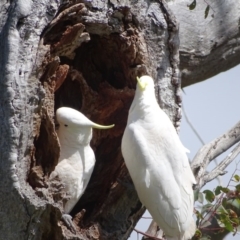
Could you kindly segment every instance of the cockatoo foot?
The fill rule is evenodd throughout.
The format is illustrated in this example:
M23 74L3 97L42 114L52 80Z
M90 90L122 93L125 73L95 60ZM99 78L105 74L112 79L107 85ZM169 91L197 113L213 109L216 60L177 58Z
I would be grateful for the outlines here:
M72 220L72 216L68 214L63 214L62 216L62 220L63 220L67 227L68 228L75 234L76 234L76 229Z
M129 182L123 181L118 178L117 177L117 182L121 185L127 189L132 190L136 189L135 188L132 182Z

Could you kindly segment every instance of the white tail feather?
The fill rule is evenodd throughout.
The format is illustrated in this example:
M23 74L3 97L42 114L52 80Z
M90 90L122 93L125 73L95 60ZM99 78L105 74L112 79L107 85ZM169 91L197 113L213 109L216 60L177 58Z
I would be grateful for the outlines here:
M194 220L193 218L187 230L188 231L185 231L183 236L167 237L165 238L168 240L191 240L194 235L196 231L196 225Z

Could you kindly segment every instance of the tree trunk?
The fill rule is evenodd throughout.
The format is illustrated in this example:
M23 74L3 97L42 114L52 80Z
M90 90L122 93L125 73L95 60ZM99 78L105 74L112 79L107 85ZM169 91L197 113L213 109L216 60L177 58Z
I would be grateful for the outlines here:
M122 135L126 124L128 110L133 99L137 76L148 74L155 78L156 94L160 105L167 113L178 129L181 117L180 110L181 98L180 89L178 23L165 1L104 1L97 0L87 1L70 1L61 5L59 1L45 1L15 0L4 2L0 7L0 44L1 48L0 63L1 78L0 99L1 122L0 131L0 190L1 198L0 239L127 239L145 209L139 201L123 161L120 147ZM54 124L54 111L61 106L68 106L79 110L92 120L101 124L116 124L113 129L106 131L95 131L92 144L96 157L96 165L89 184L84 194L72 212L73 220L77 227L77 233L73 234L61 221L62 206L66 197L59 182L49 182L48 178L57 163L60 150ZM194 73L190 63L183 66ZM82 209L86 210L84 217Z

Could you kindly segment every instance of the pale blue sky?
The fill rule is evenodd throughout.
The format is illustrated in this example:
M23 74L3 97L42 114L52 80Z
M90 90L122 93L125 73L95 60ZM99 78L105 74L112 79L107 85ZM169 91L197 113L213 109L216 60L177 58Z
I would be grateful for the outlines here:
M191 86L184 89L185 94L183 94L183 104L189 118L202 138L206 143L218 137L235 125L240 119L240 74L240 65L228 71L220 74L208 80ZM201 146L201 144L188 125L183 116L181 127L180 137L183 143L190 151L189 156L191 160L195 155ZM222 177L222 183L224 186L228 182L235 167L234 161L227 169L228 173ZM141 219L135 228L142 231L146 231L151 220L147 219ZM208 189L212 189L219 183L215 180L206 186ZM137 240L142 238L142 235L137 238L137 234L133 232L129 240ZM229 235L224 239L229 240L237 240L240 235L233 237ZM217 161L220 161L224 158L220 155ZM238 156L236 160L240 160L240 156ZM147 212L145 215L150 216ZM211 167L215 167L213 163Z

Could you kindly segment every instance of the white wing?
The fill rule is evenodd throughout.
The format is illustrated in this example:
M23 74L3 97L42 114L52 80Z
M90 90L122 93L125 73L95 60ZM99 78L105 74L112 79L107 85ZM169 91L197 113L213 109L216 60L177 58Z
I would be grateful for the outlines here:
M154 128L150 125L144 125L141 123L135 122L134 124L130 124L125 130L122 143L122 150L125 161L141 201L148 209L154 219L163 229L167 235L177 234L183 231L187 228L188 223L192 217L192 209L187 208L192 205L192 186L191 179L192 174L184 148L182 146L174 148L171 146L179 146L171 142L168 142L169 139L180 142L177 135L170 136L173 134L172 129L165 126L161 128L161 123L156 124L160 126L157 130L154 123ZM190 177L186 177L184 176L190 173ZM165 137L165 132L169 136Z
M81 148L80 154L82 159L84 172L83 175L83 183L82 194L84 193L85 189L86 189L92 174L95 164L95 155L92 149L89 145L88 145L83 148Z
M63 159L55 168L55 170L51 173L50 178L50 179L56 177L57 175L63 184L66 192L69 198L65 205L64 210L65 213L69 213L78 201L82 193L83 187L83 182L82 180L83 176L83 172L82 165L78 163L74 164L69 164L69 160L65 159Z

